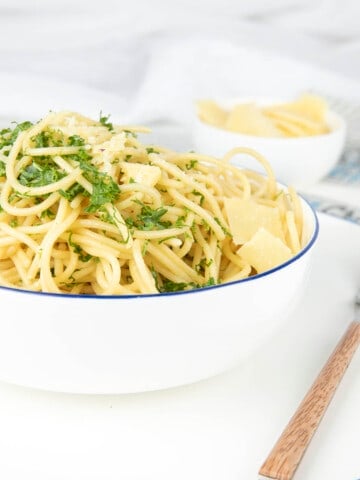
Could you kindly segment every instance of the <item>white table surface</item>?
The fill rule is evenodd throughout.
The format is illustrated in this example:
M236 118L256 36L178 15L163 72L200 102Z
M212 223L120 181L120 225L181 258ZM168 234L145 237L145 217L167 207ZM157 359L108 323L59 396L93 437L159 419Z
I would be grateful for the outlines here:
M257 470L352 318L352 300L360 279L360 258L354 250L360 242L360 227L329 217L322 217L320 238L311 276L302 301L294 314L263 347L239 367L222 375L191 385L165 391L123 396L86 396L49 393L0 383L0 477L9 480L169 480L232 480L257 478ZM358 351L344 378L296 476L297 480L356 480L360 475L360 449L358 439L360 392L360 351ZM236 304L228 308L236 312Z

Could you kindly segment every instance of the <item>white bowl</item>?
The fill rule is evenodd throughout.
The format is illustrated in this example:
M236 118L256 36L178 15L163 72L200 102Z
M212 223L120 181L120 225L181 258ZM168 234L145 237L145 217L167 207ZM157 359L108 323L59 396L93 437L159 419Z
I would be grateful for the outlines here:
M7 382L49 390L76 393L125 393L167 388L197 381L217 374L235 365L260 346L285 318L291 322L290 313L301 294L314 244L318 234L318 221L312 208L303 200L307 241L306 246L291 260L265 273L236 282L192 291L167 294L105 297L36 293L0 287L0 379Z
M329 173L340 158L344 147L346 132L346 125L344 119L330 110L327 116L327 122L330 129L329 133L314 136L290 138L274 138L253 136L230 131L210 125L202 121L196 116L193 130L195 150L216 157L222 157L230 150L236 147L246 147L254 149L263 155L270 163L278 180L283 183L300 187L313 185ZM221 107L230 108L236 104L254 101L261 105L269 105L284 102L284 99L252 98L243 98L227 100L215 100ZM239 166L255 170L259 170L257 163L242 155L234 158L232 163Z

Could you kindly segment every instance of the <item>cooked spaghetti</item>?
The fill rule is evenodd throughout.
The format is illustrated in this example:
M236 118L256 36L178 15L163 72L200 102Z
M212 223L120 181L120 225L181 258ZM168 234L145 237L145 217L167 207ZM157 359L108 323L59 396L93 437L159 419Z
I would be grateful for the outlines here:
M291 258L302 246L304 237L301 205L294 191L279 189L270 167L260 155L248 149L234 149L223 160L193 153L177 153L158 146L144 146L137 138L137 133L147 131L143 128L115 126L104 116L95 121L72 112L51 113L37 123L24 122L0 132L0 282L2 286L38 291L60 293L114 295L179 291L239 280L264 271ZM237 154L251 155L263 164L267 177L231 166L230 158Z

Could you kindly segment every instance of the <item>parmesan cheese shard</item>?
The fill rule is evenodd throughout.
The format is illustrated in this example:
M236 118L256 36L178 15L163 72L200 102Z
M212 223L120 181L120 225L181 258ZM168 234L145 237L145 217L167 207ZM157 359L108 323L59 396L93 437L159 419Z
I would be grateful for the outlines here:
M243 260L249 264L259 273L261 273L271 269L289 260L293 255L290 249L281 240L270 233L265 228L260 228L257 232L251 239L238 249L237 253Z
M309 94L303 94L295 101L283 106L287 109L299 115L302 115L316 122L324 123L326 119L326 113L328 108L327 103L324 99L318 96Z
M224 127L227 117L228 113L223 109L217 105L214 101L208 100L201 100L196 103L199 118L203 121L209 124L219 127Z
M328 132L329 130L326 120L326 116L328 109L327 102L322 98L315 95L307 94L303 94L299 98L292 102L283 104L275 105L265 108L264 111L269 115L274 114L279 115L283 115L283 120L290 123L295 123L304 129L302 136L311 135L316 135Z
M245 200L238 198L224 198L224 205L231 233L233 237L233 242L237 245L241 245L250 240L257 231L262 227L279 239L284 240L284 237L279 209L258 204L251 200Z
M156 166L146 165L138 163L131 163L123 162L121 165L121 169L124 173L122 180L125 183L129 183L131 178L135 183L138 183L153 187L157 184L161 176L161 169Z
M120 132L122 133L112 136L110 140L104 142L94 146L92 150L93 156L93 160L96 166L104 173L111 174L113 167L113 163L125 146L126 136L124 132ZM93 140L89 136L90 141Z
M327 128L324 123L316 122L307 116L298 114L284 108L273 109L269 109L265 112L271 119L278 128L285 131L285 133L291 136L297 136L318 135L326 132Z
M236 105L230 113L225 124L225 128L229 130L239 132L245 134L266 137L279 137L283 136L282 132L274 125L270 119L266 117L256 105L251 103L247 104Z

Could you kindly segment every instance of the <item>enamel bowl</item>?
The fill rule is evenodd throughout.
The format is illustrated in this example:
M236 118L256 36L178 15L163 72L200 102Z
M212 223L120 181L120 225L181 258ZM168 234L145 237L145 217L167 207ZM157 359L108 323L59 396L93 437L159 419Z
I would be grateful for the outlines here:
M234 132L213 126L200 120L197 115L194 115L193 142L196 150L206 154L221 158L227 152L236 147L246 147L251 148L265 156L270 163L278 180L284 184L296 186L297 188L306 187L313 185L326 176L334 167L340 158L344 148L346 133L346 124L343 118L334 112L329 111L327 117L327 123L330 129L329 133L313 136L290 138L262 137ZM254 101L260 105L270 105L283 102L289 99L247 98L229 99L225 100L215 99L219 106L229 109L236 104ZM243 156L234 158L232 163L243 168L255 169L259 168L255 161Z
M187 292L133 296L117 296L107 297L36 293L0 287L0 380L41 389L73 393L112 394L156 390L187 384L218 374L244 360L268 338L284 320L291 321L291 312L301 295L318 231L318 222L315 212L303 199L307 243L305 247L291 260L265 273L236 282Z

